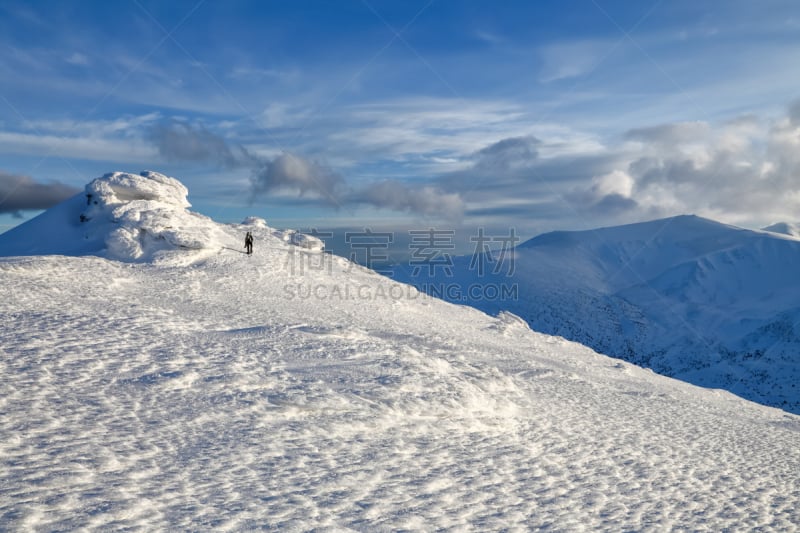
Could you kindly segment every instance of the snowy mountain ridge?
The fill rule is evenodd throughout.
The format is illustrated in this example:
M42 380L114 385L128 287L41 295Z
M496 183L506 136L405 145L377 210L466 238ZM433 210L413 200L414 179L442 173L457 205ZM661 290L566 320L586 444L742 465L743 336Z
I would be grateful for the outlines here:
M440 530L596 530L739 529L788 530L800 524L800 418L738 398L723 391L701 389L598 354L581 345L532 331L511 312L494 316L426 296L339 257L307 251L259 219L226 226L186 211L183 191L171 181L152 175L109 175L83 193L0 238L0 255L26 245L74 251L73 255L32 254L0 259L0 470L0 530ZM257 236L254 255L240 254L241 238L248 229Z
M657 372L708 387L726 389L752 400L800 413L800 246L798 239L764 231L752 231L690 215L642 223L585 231L547 233L518 245L506 261L513 262L512 274L507 267L495 274L488 272L482 276L470 268L474 258L456 258L452 279L439 271L435 277L412 279L400 271L397 280L437 286L452 283L464 288L474 284L514 285L518 290L518 299L504 301L488 300L461 301L493 314L504 308L526 319L534 330L561 336L591 347L600 352L653 368Z
M769 232L787 235L796 238L800 238L800 223L779 222L763 228L762 227L762 231L767 231Z
M243 236L234 237L220 224L205 216L188 210L191 205L187 199L188 189L176 179L151 170L139 173L113 172L93 180L85 186L85 191L0 236L0 255L93 255L121 261L154 262L195 261L226 248L236 251L241 251ZM243 223L252 231L257 229L260 234L269 234L306 247L317 247L319 239L289 231L271 230L259 217L250 217Z

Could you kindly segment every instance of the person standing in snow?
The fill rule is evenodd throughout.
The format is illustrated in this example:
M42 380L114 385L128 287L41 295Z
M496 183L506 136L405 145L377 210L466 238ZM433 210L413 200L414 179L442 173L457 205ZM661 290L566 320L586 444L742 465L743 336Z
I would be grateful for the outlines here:
M248 255L252 254L253 248L253 239L252 232L248 231L245 238L245 244L246 252Z

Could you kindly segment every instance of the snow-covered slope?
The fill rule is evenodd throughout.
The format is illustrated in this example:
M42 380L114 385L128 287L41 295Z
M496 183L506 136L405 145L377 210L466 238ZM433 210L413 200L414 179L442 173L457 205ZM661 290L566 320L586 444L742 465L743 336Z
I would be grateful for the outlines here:
M797 238L800 238L800 224L797 223L779 222L766 227L761 230L765 231L787 235Z
M11 530L438 530L599 530L735 529L790 530L800 524L800 418L717 391L701 389L595 353L583 346L531 331L523 321L505 312L496 317L427 297L343 259L294 246L258 219L246 226L223 226L197 217L198 226L184 225L159 222L195 235L205 232L223 246L201 248L161 247L150 262L56 255L0 259L0 528ZM224 245L238 240L247 228L256 234L255 254L246 256ZM97 244L114 239L96 232ZM62 249L78 249L74 242L61 242Z
M727 389L746 398L800 413L800 241L783 235L746 230L694 216L685 216L591 231L548 233L519 245L496 274L491 267L480 277L473 258L457 258L452 278L440 271L434 279L415 279L448 295L440 286L454 283L460 290L448 292L457 300L490 312L506 309L526 319L533 329L578 341L607 354L650 367L658 372L709 387ZM516 297L504 300L479 298L486 293L466 290L472 284L514 287Z

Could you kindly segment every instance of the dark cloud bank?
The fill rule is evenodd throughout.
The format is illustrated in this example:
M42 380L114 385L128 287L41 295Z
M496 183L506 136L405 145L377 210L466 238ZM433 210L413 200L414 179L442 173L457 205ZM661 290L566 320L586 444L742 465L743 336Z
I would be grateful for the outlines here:
M58 182L41 183L28 176L12 174L0 171L0 213L14 215L21 218L21 211L47 209L77 194L80 190Z

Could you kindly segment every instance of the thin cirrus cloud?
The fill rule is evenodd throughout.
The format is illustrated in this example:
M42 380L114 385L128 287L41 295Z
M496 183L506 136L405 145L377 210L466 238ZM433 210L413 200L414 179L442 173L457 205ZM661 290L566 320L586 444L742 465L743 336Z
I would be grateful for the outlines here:
M40 158L52 158L139 163L153 160L158 154L151 143L141 137L142 128L149 128L159 117L158 112L137 116L123 116L110 120L36 119L21 121L18 129L7 131L0 130L0 153L12 155L31 155Z
M433 160L459 160L487 143L487 139L522 134L530 128L530 120L520 106L504 101L435 98L397 99L350 106L332 116L332 125L326 132L326 139L329 146L342 156L349 156L351 161L368 158L374 160L381 159L394 162L405 163L412 160L426 168L415 168L430 176L438 173L436 165L427 165Z
M152 160L156 154L152 146L137 138L130 139L114 137L51 134L47 133L13 132L0 131L0 153L31 155L39 157L53 157L99 161L136 162Z
M617 49L618 43L606 40L579 40L575 41L549 44L538 50L541 61L541 69L539 75L539 81L546 83L573 78L591 73L611 54Z

